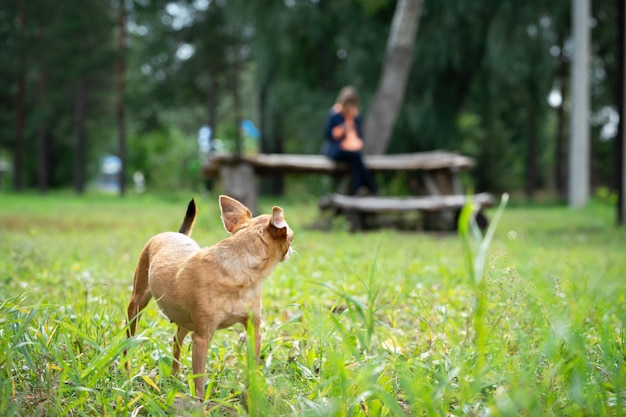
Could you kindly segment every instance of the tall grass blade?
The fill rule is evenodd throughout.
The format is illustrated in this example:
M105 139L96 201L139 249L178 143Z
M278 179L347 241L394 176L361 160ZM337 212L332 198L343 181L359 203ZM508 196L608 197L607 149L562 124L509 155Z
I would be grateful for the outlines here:
M509 199L509 195L505 193L502 197L493 219L490 223L484 236L480 231L475 221L476 206L468 197L468 202L463 208L459 217L458 228L468 269L468 274L473 287L474 297L473 322L476 357L475 371L477 375L482 375L485 367L486 343L486 329L485 320L487 297L487 290L483 278L487 253L497 227Z

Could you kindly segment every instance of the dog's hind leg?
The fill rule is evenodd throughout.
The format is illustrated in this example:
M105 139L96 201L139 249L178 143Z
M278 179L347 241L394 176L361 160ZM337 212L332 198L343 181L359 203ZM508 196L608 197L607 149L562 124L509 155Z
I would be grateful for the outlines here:
M172 374L175 375L177 374L180 368L180 354L184 339L189 332L189 330L185 328L179 326L176 334L174 338L173 353Z
M127 311L127 326L126 333L128 338L134 336L137 324L140 318L142 310L146 307L152 296L149 286L148 273L149 263L148 252L145 248L140 256L138 264L135 272L133 292L130 299ZM126 361L126 367L130 373L130 361ZM124 355L125 357L128 351L124 351Z
M149 262L147 250L144 250L141 255L135 272L134 281L133 292L130 299L127 312L128 323L127 336L130 337L135 334L136 326L140 318L142 310L146 307L152 296L150 289L148 276Z

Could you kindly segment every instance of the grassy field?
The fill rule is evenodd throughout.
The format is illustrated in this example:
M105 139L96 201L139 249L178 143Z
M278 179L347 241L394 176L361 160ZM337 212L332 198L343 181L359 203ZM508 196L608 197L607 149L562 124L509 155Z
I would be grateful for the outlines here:
M138 337L126 342L124 331L125 309L130 295L135 261L147 238L163 230L176 230L184 214L187 198L85 196L58 194L47 197L0 195L0 415L141 416L175 415L336 416L422 415L487 416L593 416L626 414L626 378L624 321L626 317L626 231L614 227L613 209L596 202L578 212L557 206L527 207L508 205L488 249L483 274L472 273L467 263L482 253L474 241L466 251L460 236L388 231L349 235L344 225L335 222L332 232L314 231L306 227L318 216L314 201L263 200L261 207L268 211L274 203L282 205L294 235L298 255L279 265L265 284L262 365L248 361L249 345L241 341L242 327L219 331L208 349L206 404L200 408L189 401L190 351L185 348L183 373L171 377L171 345L174 329L152 302L143 317ZM204 246L227 236L220 223L216 197L197 197L200 213L193 237ZM132 373L129 377L120 366L121 353L127 346L131 351Z

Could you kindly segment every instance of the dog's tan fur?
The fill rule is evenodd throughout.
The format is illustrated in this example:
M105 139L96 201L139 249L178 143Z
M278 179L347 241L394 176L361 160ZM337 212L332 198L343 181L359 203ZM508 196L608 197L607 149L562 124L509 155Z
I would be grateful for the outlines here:
M192 331L192 367L196 397L203 398L205 365L209 343L215 331L240 323L247 327L250 316L254 327L255 354L258 361L260 350L260 334L262 283L278 263L287 259L291 253L293 233L284 219L283 210L275 205L271 214L261 215L253 218L249 210L236 200L226 196L219 196L223 224L231 236L210 247L201 249L195 241L190 238L196 215L195 201L191 200L179 232L167 232L156 235L148 241L140 255L134 277L134 286L127 313L129 322L127 337L133 336L142 311L153 296L167 317L179 326L174 339L172 372L176 375L180 366L180 349L186 335Z

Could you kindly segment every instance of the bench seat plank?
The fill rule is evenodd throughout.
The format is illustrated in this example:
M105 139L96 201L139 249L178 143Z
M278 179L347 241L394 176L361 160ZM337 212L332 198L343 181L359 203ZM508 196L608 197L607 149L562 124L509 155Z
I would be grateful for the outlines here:
M437 211L445 209L460 208L466 204L467 200L467 196L463 195L437 195L413 197L363 197L349 196L338 194L331 194L324 203L324 206L374 213L393 212L403 212L419 210L430 211ZM495 199L490 193L479 193L470 197L473 201L483 207L489 207L495 205Z

